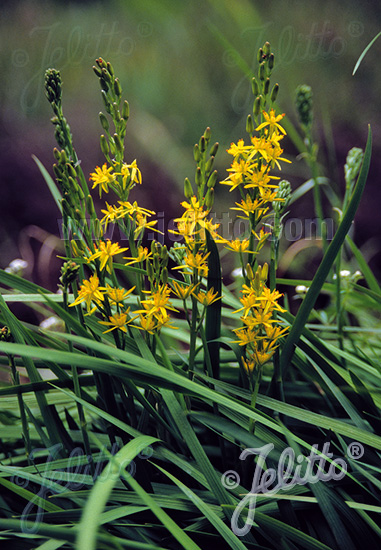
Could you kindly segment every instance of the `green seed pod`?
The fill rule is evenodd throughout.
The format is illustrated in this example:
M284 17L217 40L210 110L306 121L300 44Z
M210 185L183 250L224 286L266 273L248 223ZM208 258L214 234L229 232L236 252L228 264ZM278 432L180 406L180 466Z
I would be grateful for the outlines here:
M184 195L188 200L194 195L192 187L190 180L186 177L184 181Z
M217 180L218 173L217 170L214 170L209 177L208 181L207 182L207 186L208 188L212 188L214 187Z
M205 204L208 210L209 210L212 208L214 201L214 188L208 188L208 190L205 197Z
M106 116L101 112L99 114L100 121L102 126L104 130L108 131L109 127L109 123Z
M217 142L211 147L210 152L210 156L214 156L215 157L217 153L219 145L219 143Z
M279 85L277 82L273 87L270 95L270 99L271 103L275 102L278 94L279 89Z
M307 85L299 85L296 91L296 107L299 117L301 124L307 127L311 126L313 118L313 101L312 88Z
M122 118L126 121L128 120L129 116L129 104L127 100L125 100L122 107Z
M117 97L121 97L122 93L122 88L120 82L118 78L115 78L114 83L114 91Z
M193 150L193 154L195 162L199 162L201 157L200 152L200 150L198 144L195 144Z
M105 136L102 134L100 137L100 144L102 152L106 157L109 155L109 145L107 140Z
M252 116L249 114L246 121L246 132L250 134L252 134L253 133L255 128Z

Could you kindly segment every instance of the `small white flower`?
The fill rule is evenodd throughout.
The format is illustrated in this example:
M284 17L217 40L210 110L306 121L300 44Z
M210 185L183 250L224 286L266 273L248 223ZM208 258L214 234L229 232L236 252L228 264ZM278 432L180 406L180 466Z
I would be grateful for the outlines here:
M349 277L351 274L352 273L348 270L341 270L340 272L340 276L343 277Z
M307 292L309 288L303 285L297 285L295 288L296 293L301 294L303 294Z
M21 276L24 270L28 267L28 263L24 260L17 258L10 262L9 266L5 268L5 272L13 274L19 275Z

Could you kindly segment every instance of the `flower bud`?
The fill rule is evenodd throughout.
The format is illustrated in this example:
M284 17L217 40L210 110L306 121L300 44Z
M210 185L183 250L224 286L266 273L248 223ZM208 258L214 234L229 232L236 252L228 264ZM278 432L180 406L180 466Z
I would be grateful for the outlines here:
M105 136L102 134L100 137L100 144L102 152L106 157L108 156L110 151L108 142Z
M205 166L205 170L206 174L209 174L213 166L215 156L211 156L210 157L206 163Z
M252 116L249 114L246 121L246 132L250 134L252 134L254 131L255 127Z
M260 114L261 110L262 95L258 95L260 96L257 96L254 102L253 111L254 117L256 117Z
M93 200L91 195L89 193L86 198L86 209L89 214L91 218L95 217L96 213L95 212Z
M310 86L306 85L299 85L296 91L296 106L300 121L302 125L308 127L312 124L313 116L313 105L312 90Z
M346 159L346 163L344 167L345 179L346 183L349 187L356 178L360 170L363 158L363 150L359 148L354 147L349 151Z
M67 172L69 175L71 177L75 179L77 178L77 174L75 170L75 169L71 163L66 163L66 166Z
M204 136L205 135L201 136L199 143L199 148L202 154L203 153L207 150L206 149L207 145L206 140Z
M99 79L102 75L101 71L95 66L92 67L94 72Z
M208 188L208 190L205 197L205 204L207 209L209 210L212 208L214 201L214 188Z
M259 95L259 86L257 81L255 77L253 77L251 81L252 84L252 88L253 94L255 97Z
M190 180L186 177L184 181L184 195L188 200L194 195L192 187Z
M208 181L207 182L207 186L208 188L212 188L214 187L217 180L218 173L217 170L214 170L209 177Z
M198 144L196 144L194 145L193 154L195 162L199 162L200 158L201 158L200 151Z
M270 71L272 71L273 68L275 63L275 57L273 53L271 53L268 60L268 66Z
M207 127L204 133L204 138L207 144L208 142L209 144L209 142L211 138L211 131L210 127Z
M270 95L270 99L271 103L275 102L276 100L277 95L279 90L279 85L277 82L273 87Z
M121 153L123 152L123 144L118 134L115 133L114 136L113 135L115 145L118 152Z
M264 94L266 97L269 91L270 84L270 80L271 79L267 78L264 85Z
M107 131L109 128L109 123L106 116L101 112L99 114L100 121L103 128L103 129Z
M113 76L115 74L114 71L114 70L110 62L107 62L106 66L109 73L109 74Z
M125 100L122 107L122 118L126 121L128 120L129 116L129 104L127 100Z
M118 78L115 78L114 83L114 91L117 97L121 97L122 93L122 88L120 82Z
M80 266L71 260L65 262L61 268L61 275L59 279L63 286L66 288L72 283L76 280Z
M267 56L269 56L271 52L271 49L270 44L267 40L263 47L263 53Z
M248 263L246 266L246 273L247 277L251 282L254 278L254 274L251 265Z
M59 150L55 147L54 146L53 153L53 154L56 160L59 161L60 159L60 154Z
M215 157L218 150L219 144L217 141L211 148L210 151L210 156L214 156Z
M266 77L266 68L264 60L260 65L259 68L259 77L260 81L264 81Z
M264 51L263 53L263 48L259 48L257 55L257 62L260 63L262 62Z
M160 278L161 279L161 283L165 285L168 283L168 271L166 267L162 270L162 272Z
M196 170L195 176L195 180L197 187L200 187L203 183L202 175L200 167L197 167Z

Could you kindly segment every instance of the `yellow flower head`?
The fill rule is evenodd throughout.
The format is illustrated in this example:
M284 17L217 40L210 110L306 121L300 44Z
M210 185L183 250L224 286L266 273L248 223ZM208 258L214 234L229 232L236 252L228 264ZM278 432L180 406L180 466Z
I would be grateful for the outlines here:
M221 296L218 296L218 292L213 293L214 289L213 287L206 292L201 290L196 293L194 290L192 293L199 303L206 307L210 305L221 298Z
M196 289L198 285L185 285L181 284L174 280L171 282L173 289L172 287L172 292L178 297L182 300L185 301Z
M127 319L129 311L129 307L124 313L116 313L113 315L109 316L109 321L99 321L100 324L112 327L107 330L103 332L107 333L112 331L116 329L119 329L126 333L127 331L126 325L127 325L129 321Z
M132 264L143 262L148 258L152 256L152 252L149 252L147 247L139 246L138 248L137 255L136 257L126 258L123 259L130 260L129 262L125 263L125 266L134 265Z
M106 265L108 271L111 272L112 260L113 256L128 250L128 248L121 248L118 243L113 243L109 240L105 241L107 242L101 241L98 248L96 248L96 252L89 257L88 262L92 261L97 258L101 259L100 260L100 268L102 271Z
M246 252L251 254L255 254L255 252L253 251L248 250L250 242L249 239L236 239L231 241L227 241L225 248L232 251L240 253Z
M69 305L70 308L84 302L86 303L88 313L92 313L96 309L96 305L92 310L91 308L91 302L94 302L96 304L100 304L104 300L104 296L102 292L106 290L104 287L99 287L99 279L96 275L92 275L89 280L83 280L83 282L78 293L78 296L74 302Z
M285 115L284 113L279 115L275 115L275 110L271 108L269 114L264 111L262 113L265 120L266 121L262 123L254 130L258 131L268 126L269 137L272 137L272 134L278 134L280 130L280 132L285 135L286 133L285 129L278 123Z
M122 176L122 188L123 190L127 189L131 189L136 183L141 184L142 182L141 170L137 166L136 159L130 164L123 163L121 167L120 172L115 172L115 176L116 175Z
M115 182L115 174L112 174L113 168L112 166L108 168L105 162L101 168L97 166L94 172L90 174L90 178L93 182L93 190L97 186L99 186L99 195L101 198L102 190L108 193L108 184Z
M114 288L107 284L106 287L107 291L107 295L110 301L111 305L115 305L122 302L132 293L135 288L135 286L131 288L131 289L127 291L123 288Z

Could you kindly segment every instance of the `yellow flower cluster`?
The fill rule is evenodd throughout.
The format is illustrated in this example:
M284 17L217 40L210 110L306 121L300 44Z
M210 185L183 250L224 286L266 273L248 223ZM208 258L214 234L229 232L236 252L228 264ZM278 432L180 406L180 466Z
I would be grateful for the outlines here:
M263 267L259 266L255 274L251 274L249 285L243 285L243 296L240 300L243 307L236 311L243 312L241 319L244 325L234 331L238 338L237 343L242 346L246 346L246 359L242 359L248 372L252 372L256 367L260 367L264 364L271 358L279 344L279 340L286 332L287 328L282 329L276 317L276 311L282 312L286 311L279 305L278 300L282 295L276 290L271 291L266 286L265 282L267 278L267 263Z
M263 111L264 121L254 130L260 132L260 136L251 136L251 145L245 145L243 139L239 140L237 144L232 143L227 152L235 158L228 171L229 175L221 184L230 186L229 192L239 188L242 198L241 203L236 203L235 209L243 214L238 217L249 218L254 228L264 217L268 213L271 203L282 199L277 198L278 185L269 182L280 178L270 175L270 171L275 165L280 169L279 161L291 162L281 156L283 151L279 143L286 133L279 123L285 114L276 115L274 109L270 109L269 113Z

